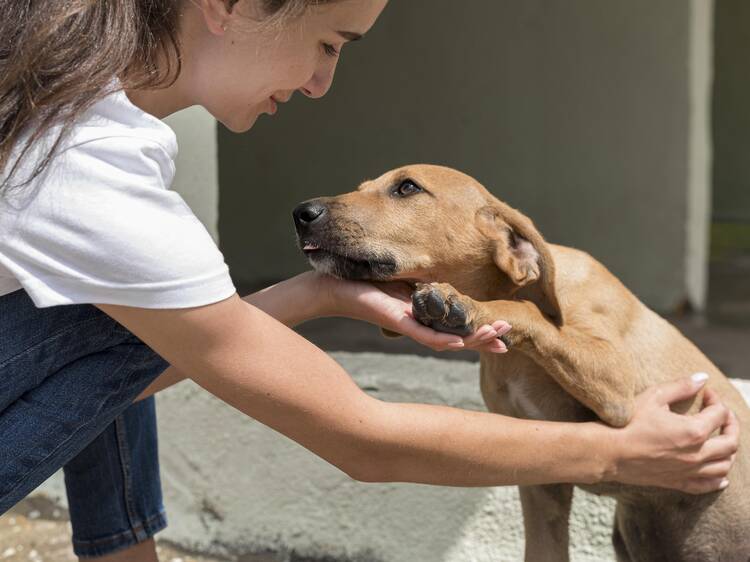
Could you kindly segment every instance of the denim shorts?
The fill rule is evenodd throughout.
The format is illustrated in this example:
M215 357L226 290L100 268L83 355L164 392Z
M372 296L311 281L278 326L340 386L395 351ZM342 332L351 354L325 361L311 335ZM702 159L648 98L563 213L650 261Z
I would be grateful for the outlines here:
M133 404L135 397L168 367L168 363L120 324L91 304L37 308L23 289L0 297L0 515L8 510L59 469L63 467L72 526L74 551L81 558L106 555L145 540L166 526L159 475L155 407L153 397Z

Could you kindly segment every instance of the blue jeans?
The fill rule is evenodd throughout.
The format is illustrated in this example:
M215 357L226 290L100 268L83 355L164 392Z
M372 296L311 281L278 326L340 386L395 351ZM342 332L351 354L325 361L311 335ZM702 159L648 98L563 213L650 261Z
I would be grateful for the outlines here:
M69 305L37 309L23 289L0 297L0 514L4 513L60 468L64 470L73 534L74 551L80 557L103 556L145 540L166 526L159 475L155 410L153 398L133 404L134 398L168 367L168 363L121 325L92 305Z

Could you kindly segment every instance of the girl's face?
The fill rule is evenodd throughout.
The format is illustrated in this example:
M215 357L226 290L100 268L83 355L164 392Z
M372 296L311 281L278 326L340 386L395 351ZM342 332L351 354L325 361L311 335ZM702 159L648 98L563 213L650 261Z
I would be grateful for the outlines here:
M257 12L257 0L241 0L228 10L225 0L200 0L188 6L181 30L181 43L184 54L183 72L188 80L192 101L203 106L218 120L233 132L242 132L251 128L261 113L272 114L298 90L310 98L321 98L330 88L341 50L346 42L355 40L369 30L386 5L387 0L342 0L308 8L301 17L283 23L281 27L265 23Z

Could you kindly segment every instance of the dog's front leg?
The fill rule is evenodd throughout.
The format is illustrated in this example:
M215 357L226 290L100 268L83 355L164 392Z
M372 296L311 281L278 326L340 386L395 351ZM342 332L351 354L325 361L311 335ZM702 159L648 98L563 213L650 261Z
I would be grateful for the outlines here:
M603 333L590 333L571 325L558 326L543 314L533 302L506 300L479 302L457 292L451 285L439 283L419 284L412 297L415 318L436 330L467 336L483 324L489 324L497 320L506 320L513 328L501 338L511 350L526 354L547 371L563 389L591 410L601 419L612 426L619 427L626 425L632 416L637 376L629 356L622 347L614 344L616 337Z
M526 486L518 487L522 504L525 534L525 562L569 562L569 534L568 525L573 493L573 486L565 484Z

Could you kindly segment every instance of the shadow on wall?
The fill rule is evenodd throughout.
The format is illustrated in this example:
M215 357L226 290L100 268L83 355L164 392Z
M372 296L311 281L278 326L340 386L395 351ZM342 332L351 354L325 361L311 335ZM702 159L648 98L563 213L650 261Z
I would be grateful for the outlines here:
M603 3L581 0L562 3L506 0L473 4L438 0L392 2L363 42L345 46L334 86L325 98L313 102L298 95L272 119L263 117L250 133L237 136L221 128L219 135L220 175L220 240L235 280L239 287L259 287L307 268L294 243L291 210L302 199L350 191L362 180L406 163L423 162L450 165L472 174L500 197L532 217L549 240L590 251L652 307L670 311L685 298L685 234L687 226L688 4L678 0L655 3L644 0Z
M716 3L714 65L714 86L712 103L713 153L713 218L716 225L713 238L718 249L735 248L750 253L750 160L747 155L750 142L750 72L747 65L747 53L750 48L750 4L742 0L724 0Z
M711 275L709 287L709 315L712 320L735 325L750 326L750 160L747 156L750 136L750 74L748 70L746 54L750 48L750 37L747 32L750 27L750 4L742 0L723 0L716 3L714 65L714 89L712 114L713 140L713 222L711 240Z

